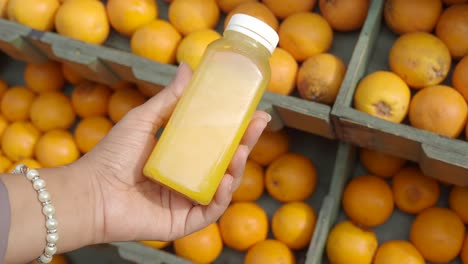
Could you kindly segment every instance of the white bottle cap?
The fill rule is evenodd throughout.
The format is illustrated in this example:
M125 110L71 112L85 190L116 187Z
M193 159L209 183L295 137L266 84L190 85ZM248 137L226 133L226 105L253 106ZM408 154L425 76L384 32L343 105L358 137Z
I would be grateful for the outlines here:
M225 30L231 30L239 32L248 36L254 39L260 43L268 49L271 54L274 51L279 41L279 36L276 31L272 28L266 23L261 20L249 15L239 13L232 16Z

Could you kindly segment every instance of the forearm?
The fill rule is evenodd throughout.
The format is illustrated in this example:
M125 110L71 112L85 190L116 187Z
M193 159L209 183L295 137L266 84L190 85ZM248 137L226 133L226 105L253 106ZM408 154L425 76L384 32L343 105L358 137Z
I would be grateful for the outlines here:
M56 210L55 217L58 222L58 228L59 240L57 244L57 253L67 252L87 245L96 243L95 216L94 206L95 200L92 181L75 167L64 167L39 170L40 176L46 183L46 188L51 195L51 201ZM45 217L42 213L42 206L37 198L37 192L32 188L32 183L22 175L2 174L1 177L8 191L11 211L11 222L5 263L25 263L34 259L41 255L46 244L46 236Z

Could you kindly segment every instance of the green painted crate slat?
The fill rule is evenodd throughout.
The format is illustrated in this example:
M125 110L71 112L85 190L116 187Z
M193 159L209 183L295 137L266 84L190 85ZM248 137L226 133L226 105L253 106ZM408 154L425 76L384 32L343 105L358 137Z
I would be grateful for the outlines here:
M387 61L388 51L396 37L385 25L382 18L384 0L372 1L372 8L374 12L370 13L362 30L361 35L351 61L352 68L344 81L342 89L332 110L331 117L338 138L356 145L386 152L419 163L422 169L426 174L450 183L466 186L468 182L468 142L461 140L450 139L430 132L417 129L408 125L391 123L358 111L353 108L353 100L355 89L361 78L367 73L377 70L388 70Z
M7 54L11 57L20 60L30 62L39 62L47 58L30 43L24 38L32 31L32 29L0 18L0 50Z

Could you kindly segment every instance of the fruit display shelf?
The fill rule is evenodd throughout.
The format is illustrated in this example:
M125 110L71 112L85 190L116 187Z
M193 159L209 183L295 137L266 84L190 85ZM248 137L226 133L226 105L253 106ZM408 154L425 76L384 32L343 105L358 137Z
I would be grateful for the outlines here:
M468 185L468 142L463 139L452 139L413 127L406 121L400 124L388 122L359 111L353 108L354 93L359 82L362 77L377 70L388 70L388 52L397 37L385 24L383 17L384 0L371 1L375 12L369 14L361 32L360 38L350 63L352 67L348 71L337 99L331 113L331 117L337 137L345 142L349 142L357 146L370 148L394 155L419 163L425 174L447 182L464 186ZM448 83L451 78L449 74L444 83Z
M410 241L410 233L411 225L415 219L416 215L403 212L395 206L392 214L383 224L370 228L375 234L377 236L378 246L381 246L384 242L397 240ZM336 189L333 197L338 203L338 214L334 214L333 217L326 219L328 228L323 235L324 239L328 239L328 236L335 225L345 220L349 220L342 206L343 192L350 181L356 177L357 177L369 174L365 167L359 160L359 155L356 155L356 161L351 168L351 173L347 174L335 175L338 177L345 177L334 181L342 183L340 189ZM447 208L449 204L448 199L451 187L442 183L438 183L440 187L440 196L435 206L438 207ZM323 255L316 257L316 263L330 264L326 251L326 241L325 243L325 248L323 251ZM459 257L446 264L463 264ZM392 182L392 179L383 179L391 186ZM410 162L405 165L410 166L415 165ZM432 264L432 262L425 261L428 264Z
M28 62L39 62L50 59L66 63L79 74L91 80L107 84L113 84L123 80L159 89L170 81L176 70L176 66L158 63L130 53L129 39L120 35L113 30L104 45L93 45L71 39L53 32L43 32L0 18L0 50L16 59ZM273 116L273 122L270 122L270 129L278 130L285 126L294 128L329 138L334 139L335 135L330 118L331 106L302 99L296 92L289 96L266 92L258 108L267 111ZM328 52L338 56L347 66L350 60L360 33L359 31L343 33L334 31L332 47ZM168 3L162 0L157 0L159 17L167 20ZM218 32L222 32L225 14L223 14L216 29ZM314 12L318 12L318 6ZM371 7L370 13L374 12Z
M355 149L350 145L345 143L341 143L310 134L295 129L285 128L291 137L291 144L290 151L294 153L299 153L308 157L313 161L317 168L318 174L318 183L312 196L305 201L312 206L317 216L315 230L311 241L308 248L300 251L296 251L296 263L315 264L321 263L322 253L325 245L328 232L332 222L328 219L335 219L338 215L340 204L336 197L343 187L345 181L351 173L354 164L355 156ZM132 262L144 264L188 264L189 262L174 255L172 249L162 250L153 249L138 243L132 242L120 242L111 244L119 249L118 250L122 258ZM214 264L227 264L242 263L244 253L237 251L225 246L223 251ZM266 191L257 201L257 202L266 212L270 220L274 212L280 207L282 203L271 198ZM273 238L271 231L267 237Z

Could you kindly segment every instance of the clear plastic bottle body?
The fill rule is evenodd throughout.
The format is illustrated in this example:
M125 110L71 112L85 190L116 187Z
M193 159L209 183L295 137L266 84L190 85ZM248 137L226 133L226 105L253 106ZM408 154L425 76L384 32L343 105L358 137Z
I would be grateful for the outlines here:
M234 31L225 31L224 37L210 44L206 51L202 60L195 72L190 83L176 107L161 136L155 148L151 154L144 168L144 175L184 195L195 202L204 205L208 204L212 199L222 178L259 103L270 79L269 52L264 46L244 34Z

